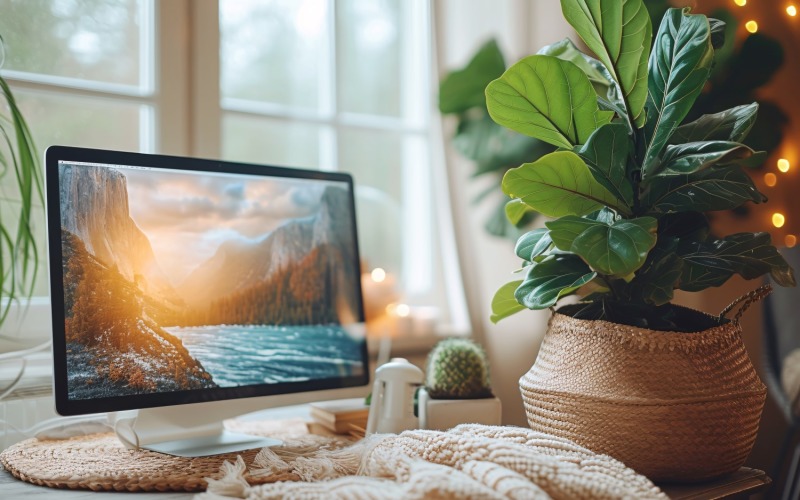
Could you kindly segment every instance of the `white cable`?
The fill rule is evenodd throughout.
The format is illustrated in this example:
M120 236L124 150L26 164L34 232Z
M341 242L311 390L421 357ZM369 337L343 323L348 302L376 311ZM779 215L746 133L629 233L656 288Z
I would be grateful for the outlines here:
M14 359L34 353L47 348L51 346L51 341L49 340L30 348L22 350L13 351L5 353L0 354L0 361L7 359Z
M11 394L21 382L24 376L27 365L27 361L26 356L47 348L52 344L48 341L28 349L16 351L0 354L0 361L11 360L17 360L21 361L19 372L14 379L0 394L0 401L1 401Z
M117 437L127 449L140 450L140 444L139 437L134 428L136 417L131 417L119 418L116 412L108 413L108 419L110 424L113 425L113 429ZM130 433L127 436L124 432Z
M75 436L107 431L111 429L111 425L106 420L104 415L100 414L94 414L92 415L86 415L63 417L57 417L46 420L24 429L20 429L6 420L0 419L0 423L10 428L15 432L27 438L35 437L41 439L64 439Z
M27 365L27 361L24 357L19 359L21 362L20 370L15 378L3 391L0 395L0 402L6 397L13 392L14 389L18 386L22 379L26 369Z

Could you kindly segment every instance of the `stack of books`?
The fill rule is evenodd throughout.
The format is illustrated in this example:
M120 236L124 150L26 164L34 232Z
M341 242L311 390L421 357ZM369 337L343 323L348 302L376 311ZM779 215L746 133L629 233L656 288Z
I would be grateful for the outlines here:
M359 437L363 437L368 420L369 408L365 403L364 398L347 399L317 402L310 404L310 413L313 423L309 426L309 430L315 433L322 433L347 434Z

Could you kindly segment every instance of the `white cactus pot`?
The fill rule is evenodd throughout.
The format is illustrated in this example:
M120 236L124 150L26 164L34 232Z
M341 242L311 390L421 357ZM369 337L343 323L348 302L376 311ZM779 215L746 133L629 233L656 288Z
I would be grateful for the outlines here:
M502 409L501 401L496 397L476 399L432 399L424 387L419 390L418 400L420 428L431 430L448 430L460 424L473 423L488 425L501 425Z

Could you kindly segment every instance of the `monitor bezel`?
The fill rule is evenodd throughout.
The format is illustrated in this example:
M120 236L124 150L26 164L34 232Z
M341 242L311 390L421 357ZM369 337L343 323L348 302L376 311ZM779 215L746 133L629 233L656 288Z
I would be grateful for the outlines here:
M59 162L78 162L158 168L180 171L241 174L268 177L344 182L348 185L352 218L354 258L353 267L359 273L360 267L353 177L348 173L311 170L217 160L62 146L50 146L45 153L45 179L50 288L52 313L53 387L57 412L62 415L75 415L137 409L298 393L363 386L369 384L369 362L365 336L361 349L362 375L338 378L210 389L204 389L74 400L68 397L64 291L63 286L59 176L58 168ZM363 325L365 318L362 289L358 285L357 324Z

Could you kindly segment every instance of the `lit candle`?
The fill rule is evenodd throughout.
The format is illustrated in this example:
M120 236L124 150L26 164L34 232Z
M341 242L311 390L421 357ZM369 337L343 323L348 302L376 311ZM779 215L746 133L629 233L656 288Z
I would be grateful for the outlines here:
M361 277L364 307L367 321L371 321L385 314L386 306L397 299L397 294L395 288L396 281L394 276L381 268L376 268L368 273L363 273Z
M406 304L401 303L397 304L390 304L386 309L388 315L392 326L391 331L394 336L408 336L412 334L413 330L413 324L411 314L411 308Z

